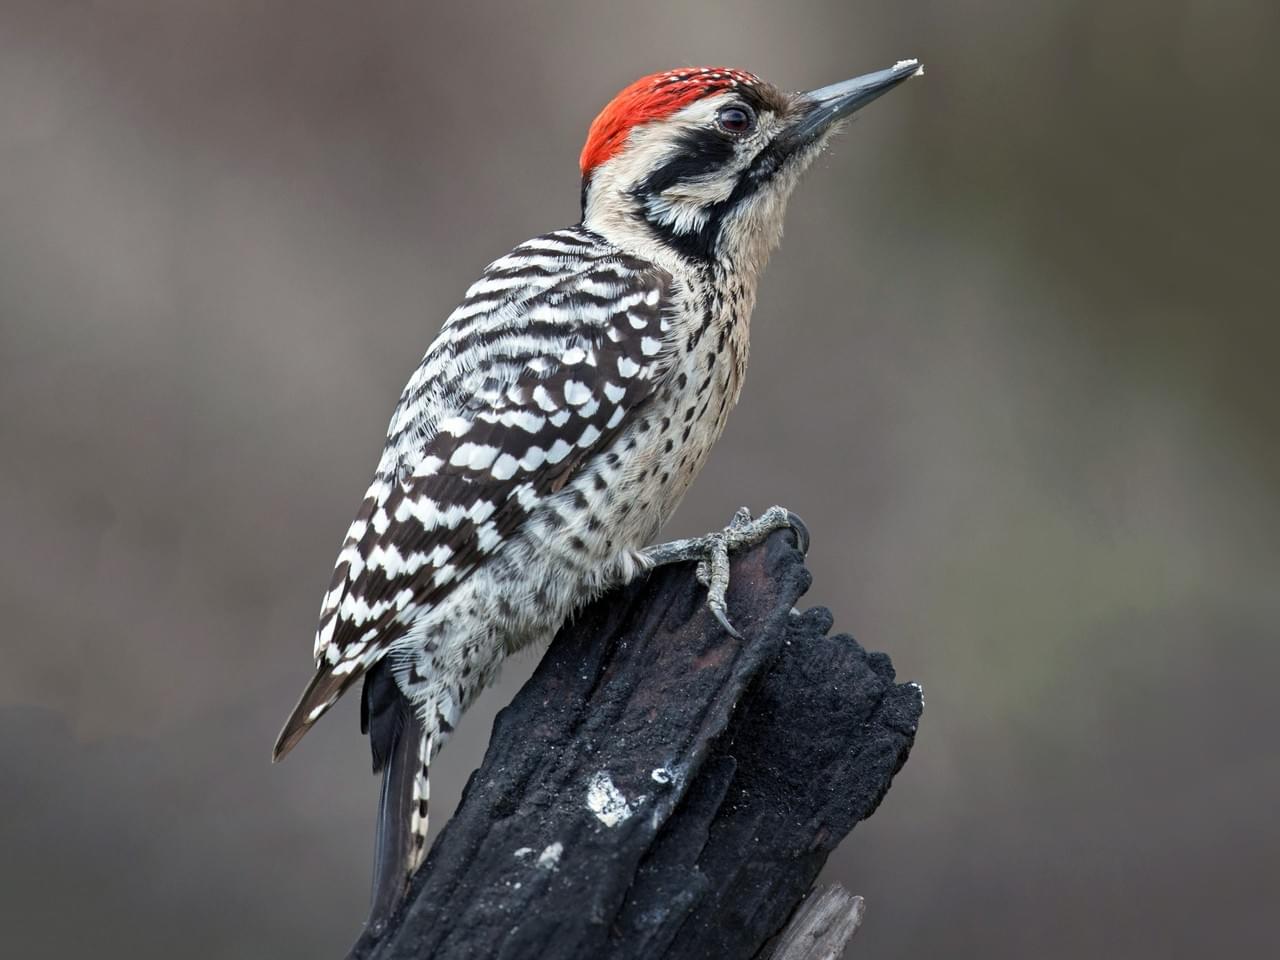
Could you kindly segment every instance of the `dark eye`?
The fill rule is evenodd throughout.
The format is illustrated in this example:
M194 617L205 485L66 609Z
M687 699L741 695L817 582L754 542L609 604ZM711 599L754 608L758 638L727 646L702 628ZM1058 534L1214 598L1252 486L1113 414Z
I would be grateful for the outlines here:
M720 127L727 132L734 134L743 134L751 131L755 124L755 117L751 109L743 105L730 105L721 109L716 117Z

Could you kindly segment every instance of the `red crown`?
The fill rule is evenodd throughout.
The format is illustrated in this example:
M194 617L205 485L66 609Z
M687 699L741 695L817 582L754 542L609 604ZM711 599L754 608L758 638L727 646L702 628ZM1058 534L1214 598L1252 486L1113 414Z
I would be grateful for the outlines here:
M584 177L620 150L633 126L663 118L704 97L737 87L758 85L762 82L755 75L738 69L723 67L677 68L643 77L619 92L592 122L580 159L580 166Z

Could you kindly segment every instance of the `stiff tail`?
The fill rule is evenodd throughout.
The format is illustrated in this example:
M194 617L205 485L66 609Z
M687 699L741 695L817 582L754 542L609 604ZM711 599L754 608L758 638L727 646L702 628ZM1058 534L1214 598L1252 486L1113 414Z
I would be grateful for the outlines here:
M367 927L377 936L405 897L409 879L425 857L429 793L428 767L432 744L415 712L396 684L388 665L384 661L366 676L362 698L361 727L369 735L374 772L382 771L382 780L376 836L371 909Z

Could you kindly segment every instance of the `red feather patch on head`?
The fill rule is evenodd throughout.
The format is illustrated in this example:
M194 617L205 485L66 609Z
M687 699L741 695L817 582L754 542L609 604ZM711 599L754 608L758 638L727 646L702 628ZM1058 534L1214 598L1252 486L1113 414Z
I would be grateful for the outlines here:
M580 166L584 177L614 155L622 146L630 132L637 125L663 118L704 97L738 87L760 85L760 79L749 72L727 67L690 67L670 70L642 77L618 93L592 122L580 159Z

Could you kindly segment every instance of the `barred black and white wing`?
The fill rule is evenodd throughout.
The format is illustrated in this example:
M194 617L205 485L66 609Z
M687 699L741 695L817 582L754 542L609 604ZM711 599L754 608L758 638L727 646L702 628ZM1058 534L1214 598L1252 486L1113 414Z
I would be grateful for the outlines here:
M431 608L508 539L541 499L559 490L584 462L607 447L656 388L671 360L666 311L670 301L672 277L651 263L618 252L591 232L574 228L531 240L489 266L445 325L405 389L392 421L382 461L341 550L323 606L314 648L318 670L280 736L274 753L281 757L339 697Z

